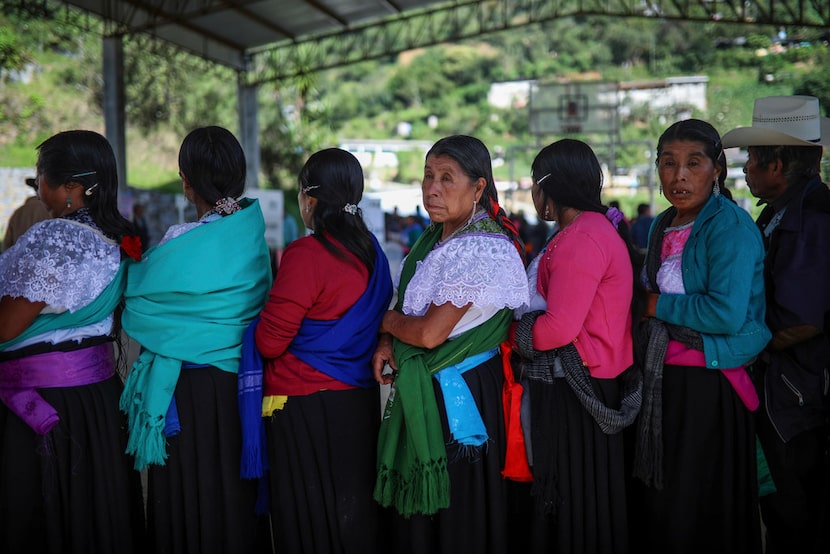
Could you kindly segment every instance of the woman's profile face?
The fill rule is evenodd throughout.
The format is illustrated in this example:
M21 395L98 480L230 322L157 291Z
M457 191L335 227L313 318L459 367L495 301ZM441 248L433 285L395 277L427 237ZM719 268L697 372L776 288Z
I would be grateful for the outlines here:
M422 198L423 204L432 221L444 224L444 229L453 231L459 228L468 221L473 212L474 204L479 199L484 187L484 178L474 183L462 169L459 163L451 157L444 155L427 157L422 184Z
M665 144L659 156L658 163L658 172L664 197L678 210L678 216L689 215L694 215L700 211L711 195L714 183L720 173L720 169L705 152L705 148L702 143L695 141L676 140Z

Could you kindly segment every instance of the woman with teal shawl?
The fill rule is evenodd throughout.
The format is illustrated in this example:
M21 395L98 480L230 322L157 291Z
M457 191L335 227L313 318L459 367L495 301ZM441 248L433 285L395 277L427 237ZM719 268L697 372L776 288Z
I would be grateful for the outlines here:
M195 204L198 222L171 226L158 246L150 249L141 263L133 265L128 273L122 322L125 331L143 347L127 379L120 406L130 419L128 451L136 456L136 469L148 468L148 530L153 551L182 553L259 552L266 544L267 522L255 515L256 482L240 480L241 427L237 401L237 380L243 333L264 304L271 281L269 254L264 238L264 220L258 203L249 199L234 200L244 192L246 162L240 144L230 132L217 126L194 129L183 141L178 158L185 197Z
M523 247L515 229L498 205L489 152L484 144L472 137L459 135L440 139L427 154L422 185L423 204L433 222L416 243L402 265L396 308L387 312L382 321L380 342L373 359L376 380L393 385L383 418L378 448L378 472L374 498L389 509L390 551L401 553L507 553L507 490L501 474L506 450L502 393L504 378L499 346L505 340L514 309L528 302L528 291L521 254ZM394 371L383 373L386 362Z
M282 257L279 271L255 333L257 346L265 360L263 415L266 427L271 489L271 518L275 551L297 554L374 554L388 551L380 539L379 508L372 496L378 430L380 423L380 391L372 372L371 360L377 344L379 322L390 305L392 290L389 262L363 220L359 205L364 187L363 169L355 156L340 148L328 148L312 154L300 172L298 202L304 225L314 232L289 244Z

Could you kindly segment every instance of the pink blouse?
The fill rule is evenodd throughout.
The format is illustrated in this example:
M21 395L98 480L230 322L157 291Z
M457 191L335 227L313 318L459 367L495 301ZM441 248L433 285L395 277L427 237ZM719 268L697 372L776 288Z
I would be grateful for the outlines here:
M549 350L573 342L592 376L596 378L615 378L633 364L632 324L630 307L632 298L633 272L627 248L614 227L602 213L584 212L555 236L541 256L536 287L546 301L546 312L536 320L533 329L533 342L535 350Z

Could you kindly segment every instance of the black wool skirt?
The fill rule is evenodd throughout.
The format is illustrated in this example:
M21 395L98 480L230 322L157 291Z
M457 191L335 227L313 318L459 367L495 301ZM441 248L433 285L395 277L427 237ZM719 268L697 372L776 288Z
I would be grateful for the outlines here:
M505 457L505 440L504 417L501 397L504 378L501 357L497 355L479 366L463 373L483 420L489 439L477 458L470 459L460 452L459 446L451 442L443 396L438 382L432 379L441 419L447 451L450 486L450 506L431 516L414 516L406 519L393 510L384 510L384 517L391 534L386 552L393 554L502 554L510 551L507 541L507 485L501 474Z
M181 433L166 440L168 457L164 466L151 465L148 471L148 524L152 550L158 553L181 553L202 554L271 552L267 516L257 516L255 512L257 481L240 479L241 433L237 397L237 375L212 367L181 370L175 393Z
M126 418L117 408L122 387L119 377L114 376L104 382L74 387L39 389L40 394L59 413L60 421L47 435L38 435L0 402L0 552L7 554L27 553L78 554L144 552L144 510L139 473L133 470L133 460L126 455Z
M761 543L756 462L754 419L720 371L705 368L666 365L663 374L663 470L664 486L662 490L644 486L640 480L634 480L631 489L632 539L633 551L654 552L725 554L757 554L761 552Z
M276 411L266 419L271 486L271 507L274 542L276 553L309 554L373 554L385 551L380 541L379 508L372 497L376 474L376 454L380 415L380 396L378 387L333 391L322 391L306 396L290 396L283 409Z
M531 395L533 460L536 464L533 468L536 484L510 482L510 526L511 552L542 553L597 553L605 554L624 553L628 551L627 509L624 437L622 433L605 434L582 405L564 378L556 378L552 385L531 383L526 393ZM595 394L608 407L619 408L621 388L617 379L598 379L590 378ZM546 503L542 501L541 480L550 480ZM553 468L543 469L538 462L544 458L553 461Z

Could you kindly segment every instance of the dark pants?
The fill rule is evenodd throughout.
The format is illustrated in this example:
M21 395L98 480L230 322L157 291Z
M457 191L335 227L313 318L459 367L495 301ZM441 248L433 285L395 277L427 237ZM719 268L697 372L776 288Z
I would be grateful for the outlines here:
M797 553L801 554L830 552L830 458L828 452L830 428L826 426L801 433L785 444L781 439L771 424L763 403L756 416L756 427L776 489L774 493L761 497L760 502L762 516L766 529L766 554L782 554Z

